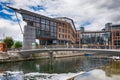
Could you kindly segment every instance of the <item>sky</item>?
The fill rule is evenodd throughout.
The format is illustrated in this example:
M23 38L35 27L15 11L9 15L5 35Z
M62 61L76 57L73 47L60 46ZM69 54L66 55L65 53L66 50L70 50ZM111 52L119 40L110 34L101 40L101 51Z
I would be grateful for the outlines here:
M23 38L22 33L21 34L20 28L17 21L14 11L4 6L11 6L20 9L20 8L24 9L40 14L54 18L57 17L67 17L73 19L76 27L78 29L81 27L85 27L85 30L91 30L89 31L99 30L103 29L105 24L109 22L110 22L114 24L120 24L120 0L0 0L0 39L2 39L6 37L7 36L11 37L16 40L21 40L22 42ZM23 30L24 30L24 25L26 25L26 23L22 20L22 16L19 14L17 14L19 18L19 21L21 25Z

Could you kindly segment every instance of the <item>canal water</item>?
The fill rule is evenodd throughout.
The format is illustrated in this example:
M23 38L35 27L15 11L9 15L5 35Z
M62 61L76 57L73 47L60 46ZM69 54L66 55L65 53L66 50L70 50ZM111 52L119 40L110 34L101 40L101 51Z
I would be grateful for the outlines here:
M120 61L113 61L109 59L103 58L90 57L80 56L76 56L78 57L73 57L59 58L53 59L52 62L48 59L36 60L26 61L20 62L16 62L6 63L0 64L0 80L61 80L65 80L72 76L72 77L77 74L81 72L83 74L77 76L72 79L75 80L120 80ZM11 78L11 75L15 75L13 76ZM8 74L5 76L4 75ZM6 77L7 77L7 79L5 78Z

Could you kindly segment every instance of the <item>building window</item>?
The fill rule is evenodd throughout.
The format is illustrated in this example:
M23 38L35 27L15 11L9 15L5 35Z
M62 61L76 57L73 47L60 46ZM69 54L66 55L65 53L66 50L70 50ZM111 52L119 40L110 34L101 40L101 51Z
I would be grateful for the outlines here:
M120 33L118 32L116 32L116 36L120 36Z
M61 32L61 28L59 28L59 32Z
M46 20L46 24L49 25L49 20Z
M27 23L29 26L34 26L32 21L31 21Z
M60 39L60 35L59 33L59 37Z
M35 23L36 28L37 27L40 27L40 24L39 23Z
M64 38L64 35L62 35L62 38Z
M58 23L54 22L54 26L57 26L57 24Z
M41 26L41 30L45 30L45 25L43 23Z
M54 37L55 34L51 32L51 37Z
M65 38L67 38L67 35L65 35Z
M64 29L62 29L63 34L64 33Z
M35 17L34 21L36 22L40 22L40 18Z
M70 35L68 37L70 40Z
M49 27L51 26L47 25L46 26L46 31L49 31Z
M51 32L53 32L53 26L50 27Z
M62 25L64 29L65 24L63 23Z
M57 37L57 34L56 33L52 33L55 35L52 36Z
M45 24L45 19L41 19L41 23L44 24Z
M54 21L53 23L51 20L50 25L53 26Z
M114 43L114 45L120 45L120 40L115 40Z
M53 27L53 32L56 32L56 27Z

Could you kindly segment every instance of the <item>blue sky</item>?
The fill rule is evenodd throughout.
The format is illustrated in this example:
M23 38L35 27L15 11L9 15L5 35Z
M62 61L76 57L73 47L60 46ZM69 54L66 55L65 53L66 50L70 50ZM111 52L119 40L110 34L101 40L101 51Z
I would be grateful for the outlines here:
M16 15L15 14L14 10L10 9L7 7L5 7L10 5L11 7L12 3L4 2L0 2L0 18L6 19L7 20L11 20L15 22L16 22L16 19L14 19L11 17ZM29 6L30 9L34 11L44 10L44 7L39 5L35 5L37 6Z
M20 9L18 8L22 8L36 13L51 17L68 17L74 20L76 28L79 29L80 26L85 27L86 30L99 30L103 28L104 28L105 23L110 22L111 22L114 24L119 24L120 22L120 13L119 15L120 8L120 4L119 6L120 0L109 0L109 2L108 4L108 0L75 0L77 1L71 0L0 0L0 24L1 22L0 29L0 38L3 38L3 34L5 34L5 36L10 36L16 39L17 40L22 40L22 36L17 22L16 19L14 11L4 6L5 5L14 7ZM22 20L22 18L20 14L17 14L19 18L20 24L22 25L22 29L26 23Z

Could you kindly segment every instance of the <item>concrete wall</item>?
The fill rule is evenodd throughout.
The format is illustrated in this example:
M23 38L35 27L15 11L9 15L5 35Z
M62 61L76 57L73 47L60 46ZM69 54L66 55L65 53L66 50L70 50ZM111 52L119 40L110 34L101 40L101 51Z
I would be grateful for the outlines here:
M33 43L35 43L36 34L35 33L35 27L29 26L25 26L24 29L23 43L23 49L32 49L33 45L32 47Z
M51 59L50 53L48 52L42 52L34 54L28 55L29 56L23 55L20 54L20 53L13 51L15 52L10 52L6 53L6 57L2 57L4 58L0 59L0 63L6 62L19 61L27 60L38 59L43 59L50 58ZM55 51L52 53L52 57L55 58L67 57L78 56L85 54L83 52L75 51ZM26 54L27 54L27 53L26 52Z
M75 51L54 51L53 54L54 59L55 58L64 57L77 56L83 55L84 53L83 52ZM38 54L33 54L32 57L41 58L50 58L50 56L48 52L42 52Z

